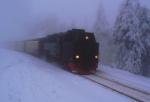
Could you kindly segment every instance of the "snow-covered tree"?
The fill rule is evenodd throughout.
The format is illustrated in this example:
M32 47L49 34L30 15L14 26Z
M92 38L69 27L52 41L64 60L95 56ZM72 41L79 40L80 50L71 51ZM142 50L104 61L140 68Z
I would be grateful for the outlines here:
M107 21L103 6L101 5L103 4L100 4L97 12L96 20L94 26L94 31L96 35L96 37L98 41L102 41L104 39L101 37L106 37L108 32L108 26L109 26Z
M126 0L122 5L122 7L118 16L116 20L114 32L114 38L115 42L119 47L117 62L118 62L118 67L135 73L142 73L142 68L141 70L142 62L142 56L145 52L144 44L142 42L141 37L142 33L139 28L140 22L138 12L139 12L141 7L138 0Z
M109 46L110 42L110 37L111 39L110 34L110 29L109 24L107 20L107 18L105 14L105 11L101 3L98 8L98 9L95 22L93 28L96 38L96 39L99 43L100 49L99 48L100 52L100 59L103 64L109 64L111 57L112 53L111 56L109 51L111 50Z
M150 74L150 10L144 7L142 7L138 14L139 16L140 23L139 27L141 34L141 38L143 45L144 43L145 52L142 56L142 64L143 74L145 75Z

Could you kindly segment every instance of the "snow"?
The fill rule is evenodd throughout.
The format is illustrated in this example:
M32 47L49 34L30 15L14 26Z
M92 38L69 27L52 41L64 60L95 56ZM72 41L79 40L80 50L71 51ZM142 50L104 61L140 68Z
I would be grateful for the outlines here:
M104 65L98 65L100 66L99 69L100 73L101 71L101 75L106 76L104 77L111 78L113 80L118 81L116 82L122 83L129 86L142 91L146 92L150 94L150 77L146 77L134 74L126 71L111 67Z
M112 102L112 100L116 102L127 102L134 101L129 98L106 88L93 83L77 75L72 74L63 70L57 66L46 62L36 58L32 56L17 52L4 49L0 49L0 57L1 55L0 62L0 102L102 102Z
M116 20L115 26L114 29L114 41L116 44L117 47L118 45L117 63L118 68L130 71L131 72L143 75L148 76L149 72L145 71L145 69L149 67L148 58L149 54L147 53L149 50L149 48L145 42L146 38L148 37L149 33L145 33L145 31L148 32L147 28L143 26L146 24L149 25L148 20L149 19L148 16L147 17L149 11L147 9L147 11L141 6L139 1L137 0L126 0L122 6L122 7L120 10L120 12ZM144 13L145 11L145 15Z

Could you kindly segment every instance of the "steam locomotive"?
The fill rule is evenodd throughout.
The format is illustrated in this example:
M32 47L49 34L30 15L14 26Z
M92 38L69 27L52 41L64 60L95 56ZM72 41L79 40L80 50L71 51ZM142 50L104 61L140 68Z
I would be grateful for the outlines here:
M46 36L46 37L26 41L24 45L25 47L25 51L31 54L33 54L37 56L46 58L47 60L52 61L52 60L60 64L65 66L66 69L74 73L83 74L88 74L93 73L95 72L97 67L98 67L99 53L99 44L96 42L94 34L90 32L85 32L84 30L80 29L73 29L66 32L63 32Z

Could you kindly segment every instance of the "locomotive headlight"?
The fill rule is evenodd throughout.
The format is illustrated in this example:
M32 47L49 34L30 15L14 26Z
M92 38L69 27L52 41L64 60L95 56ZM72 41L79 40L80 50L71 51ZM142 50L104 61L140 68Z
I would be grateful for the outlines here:
M99 56L95 55L95 59L98 59L98 57Z
M85 39L88 40L90 38L87 36L85 36Z
M81 57L78 55L76 55L75 58L78 59Z

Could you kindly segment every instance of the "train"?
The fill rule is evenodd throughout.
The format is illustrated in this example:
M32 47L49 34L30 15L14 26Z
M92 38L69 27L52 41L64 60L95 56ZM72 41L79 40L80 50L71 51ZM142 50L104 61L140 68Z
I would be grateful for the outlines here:
M24 51L33 55L38 56L47 60L48 61L54 61L63 66L64 66L65 69L73 73L82 74L88 74L95 73L98 66L99 58L99 44L96 40L93 32L87 32L83 29L72 29L65 32L57 33L48 35L44 37L35 39L29 40L24 41Z

